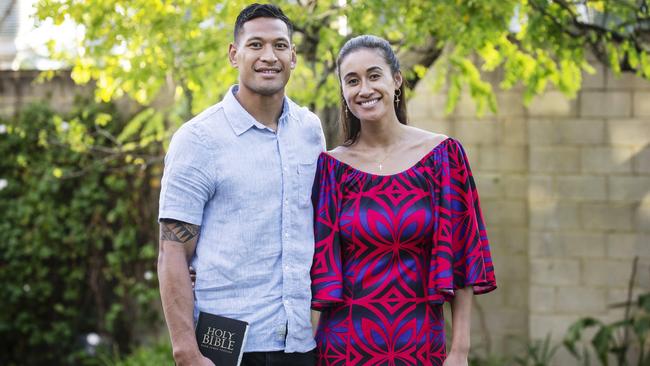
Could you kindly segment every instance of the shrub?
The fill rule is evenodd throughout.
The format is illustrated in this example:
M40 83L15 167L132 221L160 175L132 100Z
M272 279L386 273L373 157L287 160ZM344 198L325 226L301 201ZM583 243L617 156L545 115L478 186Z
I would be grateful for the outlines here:
M122 149L115 149L116 141L111 137L120 133L124 125L113 106L86 103L64 118L57 115L44 105L34 105L27 108L15 119L0 122L6 126L6 132L0 135L0 178L7 184L0 191L0 272L2 308L0 312L0 343L3 347L0 357L1 365L93 364L91 352L84 351L85 335L92 332L100 335L104 345L121 353L128 352L141 332L159 319L157 285L155 267L157 229L155 217L159 163L136 165ZM137 154L158 155L159 146L151 145Z

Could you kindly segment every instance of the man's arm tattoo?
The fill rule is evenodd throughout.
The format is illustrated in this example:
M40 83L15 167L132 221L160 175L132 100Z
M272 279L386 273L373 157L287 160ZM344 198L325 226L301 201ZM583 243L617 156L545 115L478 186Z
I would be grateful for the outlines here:
M160 224L160 240L176 242L183 244L188 242L198 237L199 231L199 226L179 221L173 220L163 220Z

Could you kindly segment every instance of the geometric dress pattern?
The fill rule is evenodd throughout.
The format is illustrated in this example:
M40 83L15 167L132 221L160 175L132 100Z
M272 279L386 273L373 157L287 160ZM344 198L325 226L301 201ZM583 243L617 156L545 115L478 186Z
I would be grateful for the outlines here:
M455 289L471 287L476 295L485 293L497 288L487 237L476 188L464 150L458 141L448 138L434 148L411 168L393 175L376 175L358 170L323 152L319 158L313 194L316 245L312 270L312 308L321 312L316 338L318 365L390 365L442 365L446 355L442 303L453 299Z

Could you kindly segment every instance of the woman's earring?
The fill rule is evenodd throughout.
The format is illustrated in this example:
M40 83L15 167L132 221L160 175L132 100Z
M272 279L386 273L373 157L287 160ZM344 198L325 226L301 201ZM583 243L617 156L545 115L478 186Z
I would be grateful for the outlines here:
M396 89L395 92L395 104L399 104L400 100L401 101L400 97L401 95L401 91L400 89Z
M349 111L346 103L345 108L345 114L348 115L349 113Z

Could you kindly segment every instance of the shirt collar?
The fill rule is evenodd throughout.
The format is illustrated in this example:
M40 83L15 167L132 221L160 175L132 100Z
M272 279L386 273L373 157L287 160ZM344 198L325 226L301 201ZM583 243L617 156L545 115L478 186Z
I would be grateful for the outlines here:
M259 122L243 108L235 96L239 88L239 85L233 85L227 92L223 99L224 110L228 121L237 136L242 134L253 127L270 130L263 124ZM286 122L289 115L289 105L288 98L285 96L283 100L283 106L281 115L278 122L278 127L282 124Z

